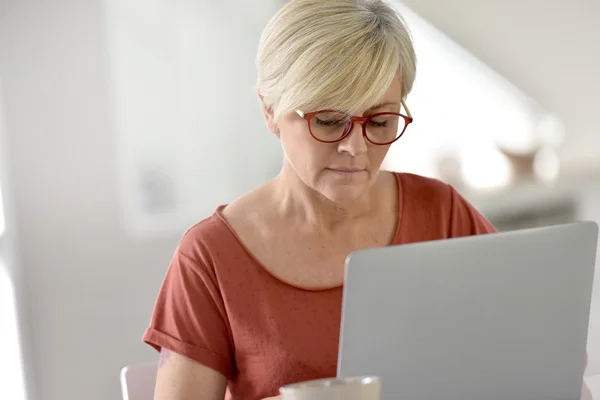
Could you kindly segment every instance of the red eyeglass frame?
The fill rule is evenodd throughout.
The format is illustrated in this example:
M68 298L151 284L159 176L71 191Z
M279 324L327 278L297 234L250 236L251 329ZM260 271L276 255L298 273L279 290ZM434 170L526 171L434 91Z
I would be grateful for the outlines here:
M323 143L336 143L345 139L353 130L355 122L361 123L363 137L369 142L375 145L388 145L393 143L399 139L404 133L409 125L413 122L413 118L403 99L401 103L408 115L400 114L402 113L386 112L382 112L364 116L351 116L349 121L344 129L344 133L337 139L332 141L328 141L317 138L313 133L311 127L311 121L317 114L327 112L339 112L335 110L322 110L306 113L300 110L296 110L296 113L301 117L306 120L311 136L316 140ZM366 123L371 120L371 119L381 115L388 115L390 114L400 116L405 120L405 125L403 130L394 140L382 143L373 142L367 135L366 130Z

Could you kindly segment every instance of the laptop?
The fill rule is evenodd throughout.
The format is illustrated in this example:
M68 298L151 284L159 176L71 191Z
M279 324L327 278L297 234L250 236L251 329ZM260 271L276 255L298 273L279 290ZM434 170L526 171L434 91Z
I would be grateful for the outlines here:
M338 366L338 377L376 375L382 378L382 400L578 400L581 392L598 233L598 226L591 221L557 226L364 250L353 253L347 258Z

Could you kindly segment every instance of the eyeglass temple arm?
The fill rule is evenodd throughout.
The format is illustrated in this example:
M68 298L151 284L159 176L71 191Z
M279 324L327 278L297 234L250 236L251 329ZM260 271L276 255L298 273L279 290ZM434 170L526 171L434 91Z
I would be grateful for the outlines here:
M408 117L412 119L412 115L410 111L407 107L404 101L404 99L401 99L401 103L404 108L406 111Z

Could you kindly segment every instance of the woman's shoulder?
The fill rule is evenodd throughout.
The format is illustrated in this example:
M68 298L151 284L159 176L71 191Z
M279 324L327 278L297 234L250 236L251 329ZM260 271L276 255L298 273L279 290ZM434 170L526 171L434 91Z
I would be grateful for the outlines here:
M211 258L225 249L231 248L236 241L235 237L230 230L227 223L222 214L222 210L227 206L221 205L212 214L193 225L185 231L178 245L177 251L184 256L193 260L202 261L206 261L207 258Z
M233 265L241 267L246 264L252 264L252 258L247 248L247 231L256 234L256 226L260 220L260 212L264 205L260 201L259 190L252 191L228 204L219 206L213 214L197 223L187 230L180 241L178 248L179 254L193 261L194 265L221 269L223 273Z
M408 193L413 196L428 196L426 197L434 196L438 198L449 198L450 194L450 186L447 184L437 179L410 173L400 172L393 173L397 176L403 188L410 192Z
M401 198L401 203L408 207L427 208L430 212L434 209L444 210L452 207L452 200L454 189L449 185L437 179L427 177L410 173L405 173L395 172L399 183Z
M421 232L416 236L422 236L427 240L494 232L495 230L491 223L471 204L450 185L439 180L408 173L396 173L401 187L403 226L412 231L413 235Z

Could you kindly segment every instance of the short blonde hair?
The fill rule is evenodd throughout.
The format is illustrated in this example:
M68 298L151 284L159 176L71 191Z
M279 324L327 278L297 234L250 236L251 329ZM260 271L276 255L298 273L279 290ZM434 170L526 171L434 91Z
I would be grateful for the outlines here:
M397 73L401 81L403 98L407 96L412 88L416 72L416 58L410 34L403 19L393 7L381 0L292 0L269 21L261 37L257 58L258 79L257 87L266 104L273 109L276 119L283 113L297 110L312 111L320 109L334 109L357 113L371 107L383 96Z

